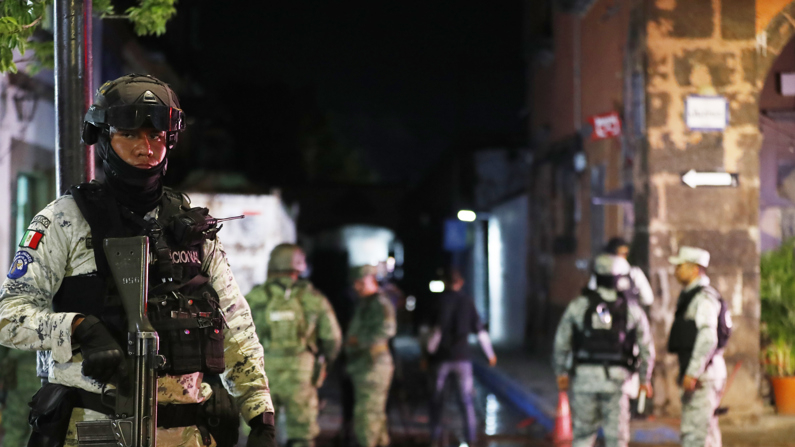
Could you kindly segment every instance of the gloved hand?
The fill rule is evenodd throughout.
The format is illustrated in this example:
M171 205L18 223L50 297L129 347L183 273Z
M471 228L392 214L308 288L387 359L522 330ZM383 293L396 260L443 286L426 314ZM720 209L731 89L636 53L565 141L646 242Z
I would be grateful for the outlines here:
M264 413L250 420L249 423L251 430L245 447L276 447L274 417L274 413Z
M72 335L75 342L79 344L83 358L82 371L84 375L104 384L108 383L114 375L118 373L120 379L127 379L126 363L123 351L103 323L95 316L87 316L76 327Z

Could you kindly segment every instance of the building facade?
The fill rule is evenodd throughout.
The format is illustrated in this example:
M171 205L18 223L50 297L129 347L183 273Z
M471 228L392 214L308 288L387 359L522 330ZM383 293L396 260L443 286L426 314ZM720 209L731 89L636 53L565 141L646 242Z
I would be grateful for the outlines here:
M726 353L728 366L742 365L724 400L736 417L761 412L761 399L751 400L747 396L758 396L761 373L759 366L759 262L761 250L775 248L792 233L793 203L790 194L795 136L795 93L788 92L788 74L794 71L795 6L791 1L677 0L527 2L528 93L530 138L535 148L530 216L533 222L529 275L534 278L536 300L550 304L545 318L560 312L585 282L589 261L609 237L622 236L632 241L631 261L644 268L657 295L649 313L659 353L663 354L679 290L667 258L683 245L697 245L713 253L709 275L730 306L736 327ZM676 414L680 410L676 380L677 362L673 355L659 355L655 375L655 408L659 413ZM531 330L541 348L547 342L553 326L542 318ZM718 173L724 186L706 186L713 180L699 173ZM612 125L616 117L621 122L618 133Z

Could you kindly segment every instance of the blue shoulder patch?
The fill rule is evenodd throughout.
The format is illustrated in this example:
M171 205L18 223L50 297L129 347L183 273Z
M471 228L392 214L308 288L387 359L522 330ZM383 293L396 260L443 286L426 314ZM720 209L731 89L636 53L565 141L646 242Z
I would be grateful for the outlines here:
M11 268L6 276L10 279L17 279L25 275L27 271L29 264L33 262L33 257L28 253L24 251L18 251L13 259Z

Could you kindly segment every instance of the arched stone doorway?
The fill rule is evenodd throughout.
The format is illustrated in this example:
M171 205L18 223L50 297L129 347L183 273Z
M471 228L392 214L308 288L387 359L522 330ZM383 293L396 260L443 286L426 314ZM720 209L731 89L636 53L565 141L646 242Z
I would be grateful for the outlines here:
M757 83L760 88L757 98L759 106L759 126L763 136L760 152L760 247L762 252L777 248L785 240L795 235L795 92L789 92L788 74L795 74L795 19L795 2L781 1L765 2L758 7L757 22Z

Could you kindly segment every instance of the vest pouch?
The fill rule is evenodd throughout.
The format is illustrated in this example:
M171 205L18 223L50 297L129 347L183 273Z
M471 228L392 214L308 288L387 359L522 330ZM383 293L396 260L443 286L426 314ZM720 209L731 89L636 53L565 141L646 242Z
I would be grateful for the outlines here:
M32 429L31 437L28 444L29 447L50 447L63 446L72 412L77 399L76 389L61 385L48 383L38 390L29 404L31 408L28 419Z
M202 370L206 373L215 374L220 374L225 370L224 353L224 330L219 328L220 322L210 327L202 328L204 334L202 358L204 362Z
M166 358L165 373L173 375L189 374L202 371L202 345L203 335L197 319L192 317L190 310L180 310L179 301L168 298L160 298L150 305L149 317L159 336L159 353Z
M177 375L184 374L188 374L201 371L202 367L201 357L202 355L202 338L201 329L195 327L178 330L171 333L177 335L168 341L171 345L171 352L173 360L171 364L171 373Z
M211 374L204 377L204 382L209 383L212 389L212 395L202 406L206 424L210 434L216 442L218 447L233 447L238 444L240 419L240 411L233 398L223 386L220 377Z
M282 355L293 355L307 349L306 336L306 319L303 307L300 299L284 299L285 295L282 289L278 287L271 287L276 292L266 307L264 315L267 326L266 334L268 343L268 353Z

